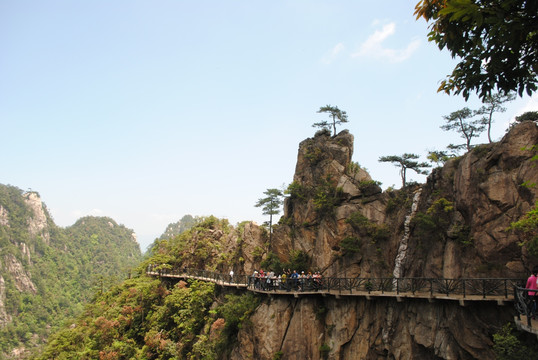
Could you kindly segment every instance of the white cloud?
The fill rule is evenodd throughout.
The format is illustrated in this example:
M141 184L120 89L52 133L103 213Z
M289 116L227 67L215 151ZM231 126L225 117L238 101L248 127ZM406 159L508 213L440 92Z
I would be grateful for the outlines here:
M526 112L534 111L538 111L538 94L535 93L529 100L521 109L522 110L518 111L517 115L520 115Z
M401 62L407 59L418 49L420 42L419 40L414 40L409 43L405 49L397 49L385 48L382 43L390 36L395 34L396 25L392 22L383 26L381 30L377 30L371 35L368 38L365 42L361 44L358 51L351 56L354 57L368 57L376 59L385 59L391 62Z
M345 47L342 43L338 43L338 44L334 46L330 52L323 57L322 62L326 64L328 64L332 63L345 48Z
M510 128L508 127L515 122L515 117L521 115L526 112L534 111L538 111L538 94L535 93L525 104L514 111L512 117L506 121L505 126L506 128Z

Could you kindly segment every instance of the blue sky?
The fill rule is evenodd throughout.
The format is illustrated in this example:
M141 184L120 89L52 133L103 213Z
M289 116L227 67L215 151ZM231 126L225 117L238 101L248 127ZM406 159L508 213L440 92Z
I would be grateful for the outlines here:
M293 178L299 143L317 131L311 125L327 118L315 111L328 103L348 112L349 123L344 125L355 137L354 159L385 187L401 184L397 167L377 161L380 156L413 152L425 158L428 150L443 149L450 143L463 143L457 134L442 131L443 116L466 106L477 109L481 104L475 97L468 101L436 92L440 82L451 70L456 61L427 40L428 25L412 16L416 0L358 1L176 1L43 1L5 0L0 3L0 79L1 171L0 182L39 192L58 226L68 226L84 215L108 216L136 232L143 251L168 225L186 214L227 218L234 224L247 219L261 223L267 219L254 204L266 189L289 184ZM525 111L538 110L537 96L520 98L507 105L507 111L496 115L492 134L495 139L502 137L510 120ZM411 173L409 179L424 182L426 177ZM486 142L485 134L476 143Z

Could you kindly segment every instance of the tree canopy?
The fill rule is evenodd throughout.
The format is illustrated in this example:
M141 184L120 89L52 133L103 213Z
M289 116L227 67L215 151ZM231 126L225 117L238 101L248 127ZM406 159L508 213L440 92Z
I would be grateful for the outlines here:
M520 115L515 117L516 122L521 122L529 120L532 121L538 121L538 111L528 111L530 112L526 112Z
M427 171L421 168L428 168L431 166L427 163L414 161L419 158L419 155L407 153L402 154L404 155L399 156L397 155L383 156L379 158L379 162L388 162L392 163L396 166L400 167L400 175L402 179L402 186L406 186L406 173L408 169L412 170L419 174L427 175Z
M482 131L484 131L486 127L482 119L470 120L479 113L475 112L466 107L464 108L453 112L447 116L442 116L446 121L445 125L440 126L443 130L448 131L454 130L459 133L467 142L463 145L450 145L449 148L459 149L465 147L468 151L472 149L471 142L473 137L478 137Z
M336 106L327 105L320 108L316 113L329 113L330 118L332 119L332 123L325 121L319 122L312 125L314 127L318 127L322 129L330 130L332 125L333 131L333 135L336 136L336 125L339 124L348 122L348 117L346 111L342 111Z
M505 93L516 90L520 97L525 92L530 95L537 90L538 56L538 0L421 0L416 4L415 11L416 19L423 18L430 23L429 41L435 42L441 50L445 48L450 51L452 57L461 59L447 79L443 80L438 90L448 93L461 94L467 100L473 91L482 99L496 90Z
M283 191L275 188L270 188L272 189L267 189L264 193L266 197L258 199L257 204L256 202L255 207L262 207L263 213L265 215L269 215L270 217L269 223L270 239L272 232L272 216L279 214L280 210L280 206L282 205L283 201Z

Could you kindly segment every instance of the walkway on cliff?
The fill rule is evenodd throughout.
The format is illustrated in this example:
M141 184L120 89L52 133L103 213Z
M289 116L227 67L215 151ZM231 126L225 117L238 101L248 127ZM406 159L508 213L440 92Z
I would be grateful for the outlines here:
M337 298L348 297L361 297L371 300L377 298L394 298L399 302L408 299L426 299L431 302L436 301L457 301L463 306L472 301L491 301L501 305L514 300L514 288L522 283L523 279L478 278L460 279L414 278L323 278L319 282L313 279L289 280L284 284L279 282L277 278L271 279L268 283L267 278L256 278L246 275L230 275L202 270L186 269L156 269L150 265L147 272L148 275L162 278L177 279L193 279L212 282L220 286L238 288L272 296L291 296L298 297L318 295L325 296L333 296Z

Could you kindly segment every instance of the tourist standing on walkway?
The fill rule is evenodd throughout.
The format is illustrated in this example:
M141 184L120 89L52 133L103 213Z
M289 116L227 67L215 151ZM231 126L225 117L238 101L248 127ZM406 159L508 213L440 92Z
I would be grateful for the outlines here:
M532 273L531 275L528 279L526 285L526 289L538 290L538 266L536 266L532 269ZM531 299L533 299L533 305L532 310L533 318L535 317L536 311L536 303L538 292L534 291L528 291L528 294Z
M526 285L526 289L530 289L537 290L538 288L538 266L535 266L532 271L532 273L528 279ZM528 294L531 297L533 297L538 293L533 291L529 291Z

